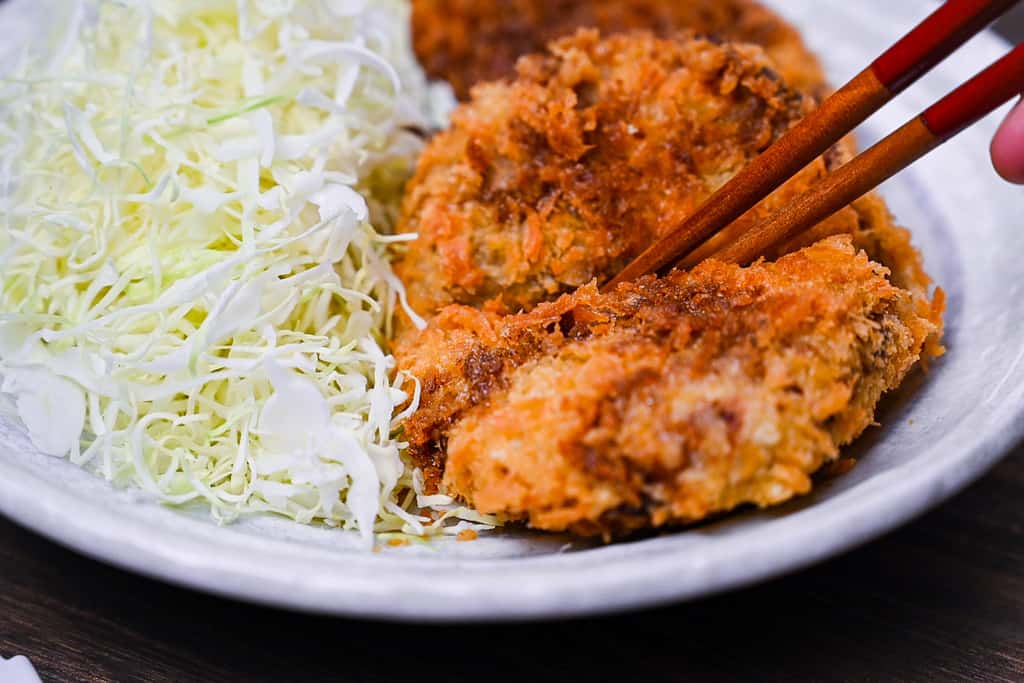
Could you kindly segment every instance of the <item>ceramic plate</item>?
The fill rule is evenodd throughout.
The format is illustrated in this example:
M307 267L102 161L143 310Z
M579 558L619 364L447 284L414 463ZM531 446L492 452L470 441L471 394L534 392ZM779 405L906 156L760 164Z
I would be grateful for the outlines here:
M779 509L742 514L691 530L604 547L570 544L569 539L515 531L496 532L472 543L441 542L364 554L343 531L298 526L273 518L255 518L223 528L201 511L182 512L160 507L134 493L117 491L64 461L36 453L17 424L0 421L0 513L76 550L119 567L189 587L241 599L314 612L407 620L525 619L604 612L694 598L756 582L809 565L887 532L965 487L1013 447L1024 431L1024 256L1023 191L1000 182L988 164L987 147L997 122L995 117L976 127L882 188L900 222L912 227L930 271L949 294L947 356L886 402L879 417L884 427L871 430L853 447L861 461L852 472L818 489L813 495ZM902 1L788 0L778 8L801 27L825 61L835 82L844 82L935 6L925 0ZM983 35L877 116L860 134L862 144L877 139L1005 52L1007 46L993 35ZM9 4L0 10L0 33L17 25Z

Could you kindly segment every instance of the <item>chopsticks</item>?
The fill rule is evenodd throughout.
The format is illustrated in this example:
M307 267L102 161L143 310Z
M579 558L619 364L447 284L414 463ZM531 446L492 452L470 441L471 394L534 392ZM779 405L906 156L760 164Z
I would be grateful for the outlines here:
M700 206L686 221L653 244L604 287L604 291L648 273L660 271L678 262L746 212L1002 14L1020 0L948 0L942 6L802 120ZM786 235L793 235L824 219L1024 90L1024 57L1021 46L885 140L829 176L824 181L770 219L715 253L713 257L740 262L750 261Z
M811 228L916 161L981 118L1024 91L1024 43L986 70L864 153L828 176L823 181L772 216L741 235L733 242L711 255L717 260L745 264L752 262L775 244ZM683 260L683 266L696 265Z

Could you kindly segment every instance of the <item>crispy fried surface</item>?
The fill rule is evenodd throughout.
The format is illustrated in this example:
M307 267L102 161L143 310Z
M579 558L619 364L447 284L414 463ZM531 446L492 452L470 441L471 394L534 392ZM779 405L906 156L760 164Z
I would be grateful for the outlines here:
M421 235L395 267L407 285L412 306L428 315L451 303L523 311L591 281L609 279L656 238L684 220L698 205L809 111L815 103L776 78L760 48L717 44L704 40L659 40L646 33L600 39L595 31L584 31L553 44L549 55L523 59L517 81L479 86L472 102L455 112L452 129L434 138L421 157L415 177L407 187L400 230ZM826 173L826 157L817 160L736 225L740 229L782 205ZM830 233L853 231L858 217L848 211L830 220Z
M435 485L443 474L444 486L482 512L504 513L542 529L613 535L651 526L692 522L746 503L769 506L810 490L809 476L870 424L880 394L897 386L922 353L926 340L936 332L940 312L887 280L886 270L853 249L850 236L831 238L778 260L744 269L709 261L689 273L677 271L663 279L647 278L603 296L591 285L526 314L502 316L461 306L448 307L416 339L407 339L398 353L403 367L423 381L422 404L405 426L414 459Z
M408 288L411 304L427 317L451 303L511 311L526 310L595 279L604 283L654 240L683 221L704 200L815 106L813 102L771 76L765 56L756 48L713 44L705 40L660 40L644 33L601 40L591 30L552 44L552 54L524 59L516 82L480 86L473 101L456 112L451 130L436 137L423 153L414 179L408 185L400 222L402 231L421 235L395 267ZM925 299L930 283L907 232L895 226L881 198L870 194L769 255L773 258L834 234L853 234L858 248L893 271L894 282ZM852 140L845 140L808 167L703 249L709 256L717 245L778 209L853 156Z
M516 61L520 56L543 51L549 41L571 34L577 28L595 28L606 34L646 29L666 38L684 29L733 41L754 43L764 47L788 82L799 88L819 92L825 88L825 79L817 59L806 48L798 32L775 14L752 0L413 0L414 47L428 74L451 83L460 99L467 99L472 86L479 82L498 80L513 76Z
M424 153L403 204L401 230L421 235L396 266L415 308L435 319L421 335L407 331L395 351L402 367L423 381L423 404L404 426L415 460L433 486L443 485L481 511L504 513L542 529L613 535L653 526L692 522L746 503L769 506L810 490L810 475L868 426L881 393L896 387L918 359L940 354L942 294L929 301L929 280L905 230L896 227L881 198L870 194L769 255L771 261L743 269L708 261L692 272L647 279L601 296L593 285L607 280L661 234L682 222L700 203L814 107L814 101L777 79L761 49L691 38L663 40L644 33L602 39L592 30L553 43L550 54L523 59L515 82L481 85L454 117L452 130L436 137ZM726 240L791 200L853 155L849 139L823 155L717 239ZM713 240L702 249L712 254L720 242Z

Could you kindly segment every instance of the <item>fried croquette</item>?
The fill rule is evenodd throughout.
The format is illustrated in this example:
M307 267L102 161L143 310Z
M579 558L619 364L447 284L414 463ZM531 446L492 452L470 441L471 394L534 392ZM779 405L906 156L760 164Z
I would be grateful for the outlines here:
M851 236L833 237L772 262L742 268L709 260L690 272L676 271L663 278L647 277L604 295L592 284L525 314L504 316L459 305L448 306L419 337L407 339L398 353L402 367L422 381L421 406L404 425L413 459L435 489L439 484L483 513L502 513L538 529L611 537L643 528L691 523L745 504L772 506L809 491L812 474L870 425L881 394L898 386L937 332L940 312L889 281L886 269L853 248Z
M662 40L645 33L600 39L595 31L582 31L551 45L551 54L523 59L517 81L480 86L473 101L457 110L450 130L435 137L425 150L405 194L400 221L401 231L420 234L396 264L414 308L428 317L452 302L510 312L526 310L595 279L601 284L612 277L653 241L685 220L709 196L811 110L816 103L772 76L764 53L756 47L715 44L704 39ZM896 284L926 298L930 282L906 232L894 226L884 202L870 194L769 255L775 257L833 234L853 234L857 246L893 271ZM853 156L852 142L846 139L824 154L704 248L709 256L716 245L776 211Z
M452 302L510 312L525 310L593 280L607 281L652 242L687 218L704 200L816 106L813 100L779 81L760 47L713 43L705 39L663 40L646 33L603 38L588 29L552 44L550 54L523 58L515 82L479 85L472 101L455 111L451 129L435 137L422 154L414 178L408 183L399 223L401 231L420 235L396 264L414 308L428 316ZM821 157L735 225L740 229L784 204L828 171ZM834 216L829 232L851 232L858 222L854 214Z
M774 13L752 0L413 0L413 34L416 53L430 77L450 81L459 99L467 100L472 86L480 82L499 80L513 76L516 62L520 56L542 51L550 41L570 34L579 28L596 28L606 35L642 30L650 31L662 37L670 37L684 29L730 41L754 43L764 47L782 76L797 88L820 94L826 89L823 72L817 59L805 46L798 31Z

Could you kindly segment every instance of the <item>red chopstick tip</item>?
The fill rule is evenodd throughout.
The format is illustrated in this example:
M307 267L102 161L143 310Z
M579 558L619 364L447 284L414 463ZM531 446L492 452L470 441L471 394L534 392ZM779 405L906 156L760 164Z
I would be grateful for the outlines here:
M1014 109L1000 128L993 141L991 151L994 165L998 173L1009 182L1020 184L1024 184L1024 101Z
M931 15L876 60L871 67L878 78L894 95L900 92L928 71L965 41L1017 4L1021 0L947 0Z
M942 139L948 139L1024 91L1024 44L1021 44L991 66L948 95L923 113L922 118L933 134Z

